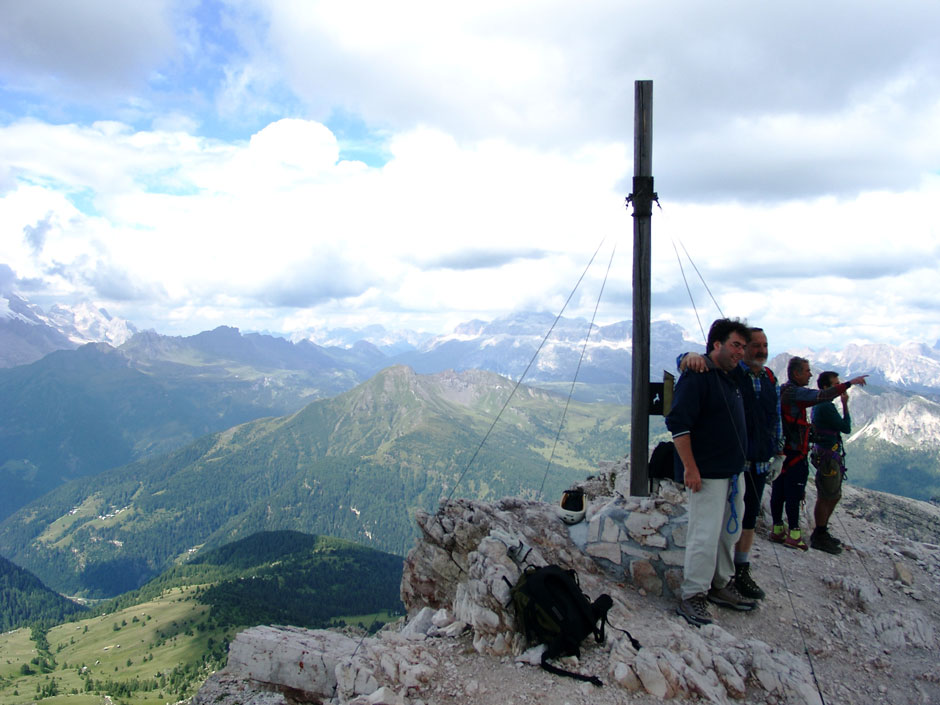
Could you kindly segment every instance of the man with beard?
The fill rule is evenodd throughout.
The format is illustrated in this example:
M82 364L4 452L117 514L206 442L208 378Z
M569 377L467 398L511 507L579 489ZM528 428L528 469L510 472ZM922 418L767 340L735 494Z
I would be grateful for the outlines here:
M734 584L733 548L740 535L740 517L743 512L743 494L738 481L745 464L747 433L741 390L730 375L744 356L749 334L747 327L738 320L718 319L712 325L707 339L706 372L699 374L685 373L678 380L671 410L666 418L666 426L673 433L677 463L677 474L688 489L688 526L680 600L676 611L692 625L699 626L713 622L706 602L741 611L752 611L756 605L738 592Z
M743 359L730 374L742 392L747 428L747 463L742 477L744 481L744 509L741 535L734 552L734 584L740 594L749 599L763 599L766 593L759 587L750 574L750 552L754 539L754 532L769 469L775 457L783 457L783 444L779 386L773 373L765 364L768 357L768 340L762 328L749 327L750 339ZM704 357L688 352L680 360L680 370L704 371Z

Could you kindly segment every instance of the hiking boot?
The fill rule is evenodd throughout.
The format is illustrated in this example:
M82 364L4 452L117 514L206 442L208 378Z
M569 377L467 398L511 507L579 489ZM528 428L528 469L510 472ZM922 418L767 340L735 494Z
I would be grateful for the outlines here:
M778 524L773 526L772 530L769 537L771 542L778 543L784 543L787 535L786 527L782 524Z
M676 613L683 617L692 625L698 627L712 623L712 618L707 605L705 594L700 593L687 599L681 599L676 609Z
M841 546L825 529L817 530L812 531L810 542L811 547L834 555L840 554L843 550Z
M816 527L813 533L819 532L825 535L829 539L837 545L842 547L842 541L828 532L828 527Z
M720 606L725 607L739 611L750 611L756 608L756 602L745 597L737 590L734 584L733 577L725 587L718 589L713 587L708 591L707 598L709 601Z
M743 597L750 599L764 599L765 593L756 583L750 575L749 568L749 563L735 564L734 586Z
M783 545L787 547L798 549L804 551L808 551L808 546L803 538L800 529L791 530L784 540Z

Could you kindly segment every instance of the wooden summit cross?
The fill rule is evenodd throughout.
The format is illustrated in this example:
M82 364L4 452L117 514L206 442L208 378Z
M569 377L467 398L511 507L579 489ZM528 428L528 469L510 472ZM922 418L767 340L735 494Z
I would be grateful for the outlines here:
M633 206L633 269L632 374L630 480L630 496L645 496L649 494L648 465L650 396L649 368L650 364L651 274L651 226L652 204L656 197L653 186L652 165L652 80L636 80L635 85L634 165L633 192L627 199Z

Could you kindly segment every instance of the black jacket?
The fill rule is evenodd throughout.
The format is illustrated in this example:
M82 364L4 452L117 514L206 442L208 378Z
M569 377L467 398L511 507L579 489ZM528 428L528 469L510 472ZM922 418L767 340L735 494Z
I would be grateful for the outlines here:
M705 358L709 371L702 373L686 372L677 381L671 410L665 419L667 427L675 438L690 433L692 452L702 478L715 479L732 477L743 470L746 459L747 433L743 400L740 388L731 374L726 373L715 367L710 358ZM681 478L683 469L677 452L676 456L677 479Z

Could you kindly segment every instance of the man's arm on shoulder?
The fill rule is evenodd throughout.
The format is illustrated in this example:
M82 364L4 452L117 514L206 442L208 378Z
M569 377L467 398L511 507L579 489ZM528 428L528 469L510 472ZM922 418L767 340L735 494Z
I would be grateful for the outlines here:
M680 354L677 358L677 369L681 372L691 371L700 373L708 370L704 355L692 352L686 352Z
M672 407L665 419L666 427L674 436L683 433L689 433L695 424L701 412L701 407L703 396L703 391L707 384L706 376L695 374L683 373L675 385Z

